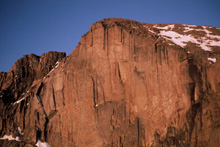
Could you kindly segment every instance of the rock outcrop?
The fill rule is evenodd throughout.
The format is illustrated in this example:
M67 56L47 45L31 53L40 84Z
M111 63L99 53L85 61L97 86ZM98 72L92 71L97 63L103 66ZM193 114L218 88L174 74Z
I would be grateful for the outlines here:
M40 57L42 64L36 55L29 55L17 61L10 72L1 74L1 89L4 93L1 98L0 136L11 135L19 137L20 146L29 145L35 145L38 141L46 142L51 146L121 146L156 146L220 146L220 127L220 61L220 29L215 27L172 24L147 24L125 19L105 19L93 24L90 29L82 38L75 50L67 57L63 58L65 54L48 55L46 58ZM33 68L23 67L23 63L28 63ZM20 81L15 81L15 75L19 75ZM45 64L51 57L53 62ZM31 61L27 59L31 56Z
M42 78L46 76L53 67L57 61L58 61L65 57L66 55L65 53L49 52L39 56L32 54L28 55L24 55L21 59L17 60L13 66L7 73L1 72L1 82L0 80L1 88L1 95L5 101L10 103L18 99L22 94L24 92L28 90L32 84L34 80L42 79Z

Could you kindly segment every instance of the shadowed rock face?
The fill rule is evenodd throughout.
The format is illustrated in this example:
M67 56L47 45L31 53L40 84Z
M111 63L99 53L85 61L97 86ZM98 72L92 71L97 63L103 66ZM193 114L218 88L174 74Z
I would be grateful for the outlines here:
M33 145L39 140L46 142L51 146L127 146L156 146L219 146L220 127L220 103L219 98L220 84L219 40L220 32L219 28L174 24L147 24L125 19L106 19L93 24L90 29L82 38L75 50L67 57L62 53L56 58L52 55L46 58L49 62L51 58L56 59L49 65L53 66L48 68L46 61L39 65L39 57L30 54L26 57L33 56L31 61L37 60L37 69L46 69L35 72L22 69L22 62L25 58L18 60L12 68L15 73L19 73L20 77L26 78L25 82L19 81L10 85L19 85L11 97L5 97L12 89L9 85L10 78L14 77L13 72L1 73L1 89L5 89L1 99L8 101L13 104L1 102L0 135L11 134L15 137L19 136L20 146ZM183 35L191 37L191 41L184 39ZM20 83L25 83L26 86L20 88ZM175 38L169 34L176 34ZM209 43L204 42L209 39Z
M11 69L6 73L2 71L0 75L1 79L0 83L1 85L0 89L1 91L1 97L3 97L3 101L5 101L5 103L10 103L16 101L20 97L29 89L35 79L36 80L41 79L46 76L51 69L55 66L55 63L65 57L66 55L65 53L49 52L39 56L32 54L28 55L24 55L21 59L17 60Z

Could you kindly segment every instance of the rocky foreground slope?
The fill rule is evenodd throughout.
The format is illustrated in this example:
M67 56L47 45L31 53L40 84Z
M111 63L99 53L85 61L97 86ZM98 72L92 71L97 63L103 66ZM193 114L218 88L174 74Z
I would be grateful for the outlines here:
M124 147L143 146L151 146L156 147L165 146L179 146L183 147L194 146L214 147L220 145L220 32L219 28L204 26L173 24L149 24L123 19L105 19L93 24L90 29L82 38L75 50L67 57L62 53L47 53L39 57L35 55L25 56L16 62L12 69L7 73L1 73L0 86L1 93L0 100L0 146L31 146L38 145L66 147L72 146L81 147L89 146L93 147L112 146Z

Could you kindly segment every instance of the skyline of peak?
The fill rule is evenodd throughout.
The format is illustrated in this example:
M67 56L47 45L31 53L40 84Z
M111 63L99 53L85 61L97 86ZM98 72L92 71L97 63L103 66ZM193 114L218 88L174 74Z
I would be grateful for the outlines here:
M0 70L6 72L13 66L13 63L24 55L33 53L39 55L51 51L66 52L68 56L77 45L81 38L89 29L92 24L98 21L108 18L122 18L134 20L139 22L156 24L161 23L176 23L180 24L205 25L216 27L220 27L220 23L218 20L220 13L219 8L220 2L216 0L210 1L206 0L202 1L177 1L173 0L167 1L159 0L155 1L151 0L147 1L115 1L117 0L103 2L99 0L93 1L84 0L80 1L73 1L67 0L61 1L57 0L53 1L26 1L28 0L20 1L7 1L1 0L0 3L0 56L1 61Z

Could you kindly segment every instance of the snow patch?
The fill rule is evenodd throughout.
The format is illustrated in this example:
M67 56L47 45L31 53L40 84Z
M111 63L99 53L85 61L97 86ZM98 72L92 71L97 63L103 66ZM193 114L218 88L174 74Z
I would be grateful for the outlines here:
M50 147L50 145L46 142L41 142L39 139L35 145L38 147Z
M49 76L54 70L54 67L47 75Z
M168 25L164 27L162 27L152 26L155 28L165 30L169 30L167 29L172 30L174 27L174 25Z
M194 29L189 27L185 27L184 33L185 32L193 31Z
M58 67L60 62L58 60L55 64L55 68L57 68ZM52 69L51 70L47 75L48 77L54 70L54 68Z
M207 28L203 26L204 30L202 31L204 31L208 34L213 33L211 32L206 29Z
M190 36L186 35L182 35L172 31L162 31L158 34L160 35L167 39L168 40L170 40L176 44L182 47L184 47L186 44L186 42L196 42L198 41L194 38Z
M0 139L1 140L5 140L6 139L11 140L20 141L18 135L15 139L12 135L5 135L1 138Z
M212 35L208 34L206 36L212 39L215 39L220 40L220 36L216 35Z
M57 68L59 66L59 62L58 60L55 64L55 68Z
M18 104L26 98L24 97L19 100L13 103L13 105Z
M18 130L19 134L23 135L22 131L20 127L18 127Z
M220 36L207 34L206 36L208 36L208 37L213 39L211 40L206 37L202 37L198 39L197 39L190 35L183 35L173 31L166 31L162 30L164 31L160 31L159 35L163 36L165 39L169 40L182 47L185 47L188 42L194 43L199 45L203 50L207 51L211 51L210 45L211 46L220 46L220 41L215 41L219 39L220 39Z
M194 25L183 24L183 26L192 27L196 27L198 26Z
M214 63L216 62L216 58L210 58L212 57L208 58L208 60Z
M148 31L154 34L157 34L155 32L150 29L148 29Z

